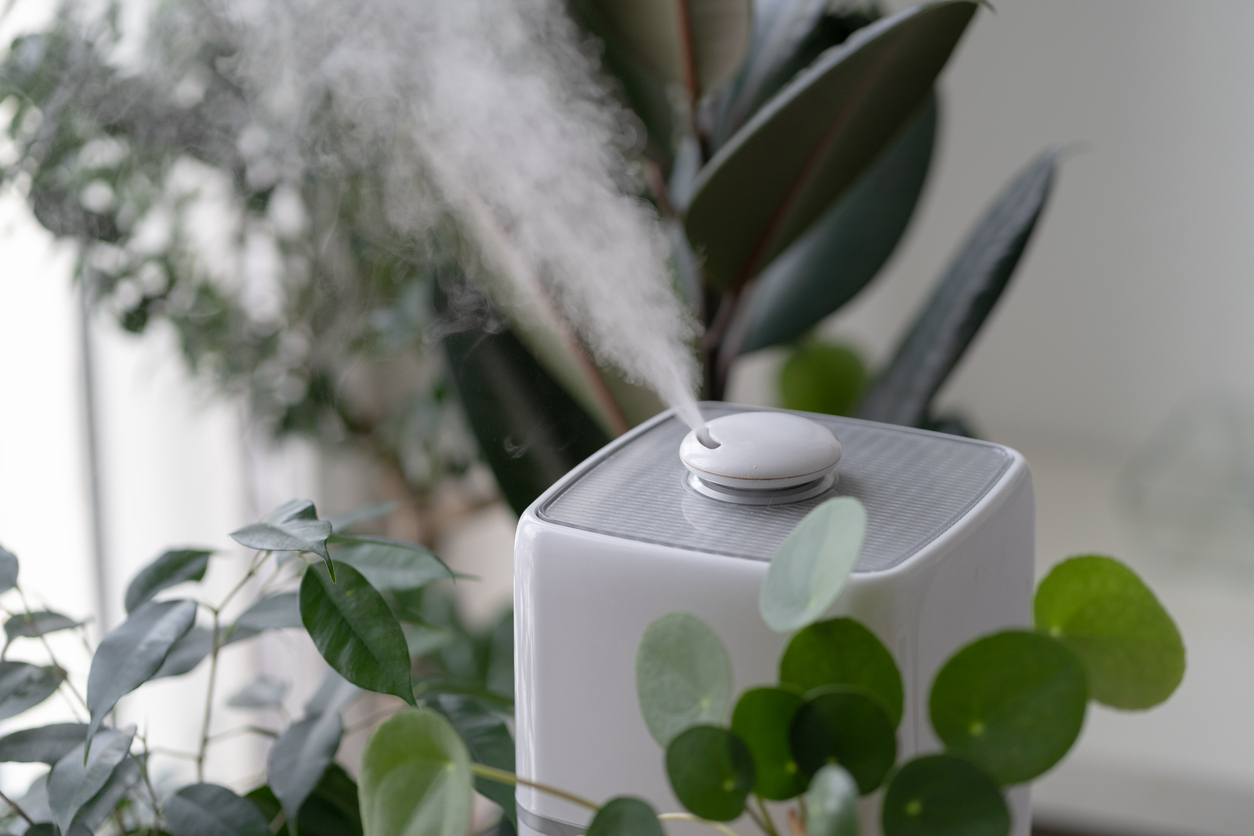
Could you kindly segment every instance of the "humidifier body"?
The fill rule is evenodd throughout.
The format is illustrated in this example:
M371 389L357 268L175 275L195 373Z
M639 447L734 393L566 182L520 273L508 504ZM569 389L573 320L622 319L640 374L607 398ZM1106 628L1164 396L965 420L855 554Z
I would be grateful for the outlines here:
M1021 454L1002 446L929 432L824 415L805 415L831 430L844 448L834 485L819 496L779 505L735 505L694 491L677 451L689 430L668 411L615 441L559 481L526 511L518 526L515 553L516 724L518 775L600 802L621 794L645 798L660 812L683 810L667 784L663 751L649 734L636 703L635 662L638 643L652 620L677 610L698 615L719 635L731 658L735 692L778 681L778 661L788 638L770 631L758 613L758 593L774 550L813 507L834 496L857 496L867 508L868 530L858 567L831 614L854 617L875 632L897 659L905 687L905 711L898 733L899 760L940 747L928 719L927 699L936 671L959 647L986 633L1030 624L1034 550L1034 505L1031 475ZM577 836L587 829L589 811L546 793L520 786L517 795L520 835ZM1027 788L1010 792L1014 836L1029 834ZM863 834L879 833L874 796L864 802ZM708 420L747 408L708 402L701 409ZM731 826L741 834L755 831L745 818Z

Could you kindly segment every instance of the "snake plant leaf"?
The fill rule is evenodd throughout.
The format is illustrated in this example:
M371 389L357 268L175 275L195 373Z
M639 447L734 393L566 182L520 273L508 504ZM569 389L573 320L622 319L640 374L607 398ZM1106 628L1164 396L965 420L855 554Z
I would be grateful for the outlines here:
M805 794L804 800L806 836L859 836L858 811L859 790L853 776L838 764L826 764L816 772Z
M93 656L88 678L86 702L91 715L87 742L88 748L104 719L120 698L150 680L157 672L176 642L192 628L197 610L196 602L177 598L169 601L151 601L140 606L121 624L104 637Z
M596 814L588 827L586 836L664 836L664 832L654 810L647 802L635 797L617 797L606 802Z
M0 594L16 587L19 571L19 562L17 557L11 552L0 546Z
M159 669L150 678L157 679L181 675L191 672L213 651L213 630L201 627L194 627L174 643Z
M19 612L8 619L3 626L8 641L23 637L38 637L49 633L81 626L82 622L76 621L59 613L44 610L33 612Z
M272 512L261 522L252 524L229 534L232 538L245 547L265 551L283 551L310 552L322 557L334 580L334 571L326 542L332 531L332 522L318 519L314 504L307 500L290 500Z
M884 796L881 813L883 836L934 836L938 834L961 834L965 836L1009 836L1011 825L1010 812L996 783L975 765L962 758L947 754L934 754L917 758L905 764L893 777Z
M54 764L72 749L82 743L86 738L87 725L79 723L60 723L15 731L0 739L0 762L10 762Z
M596 13L600 25L596 27L606 40L621 47L662 81L682 85L690 92L693 100L731 78L740 66L751 37L752 25L752 0L584 0Z
M274 741L267 763L269 785L287 813L289 820L295 820L302 805L314 789L333 760L343 735L343 722L339 711L330 711L319 714L311 714L291 725Z
M179 549L166 551L141 570L130 583L125 594L124 602L125 610L129 613L164 589L186 581L201 581L207 569L209 557L213 552L208 549Z
M165 818L172 836L270 836L269 825L255 805L223 786L207 783L197 783L180 788L166 803L164 809Z
M937 98L932 94L900 132L851 186L820 215L811 227L764 269L752 286L750 298L744 306L744 336L738 351L746 352L795 339L852 298L875 277L896 248L911 219L928 174L933 153L938 115Z
M934 0L857 30L845 43L826 52L768 102L706 166L700 177L684 223L693 248L704 253L706 280L717 289L738 289L799 238L885 149L923 103L979 5L971 0Z
M405 709L384 722L371 737L362 756L359 777L359 797L364 836L464 836L471 828L472 786L469 755L459 736L446 719L430 709Z
M759 610L766 624L775 632L786 633L803 628L817 621L831 606L843 590L857 562L866 533L867 515L863 504L855 497L838 497L826 501L808 513L774 553L759 595Z
M963 355L1010 280L1024 252L1050 192L1060 154L1056 148L1045 151L1016 176L972 231L883 374L874 382L859 411L859 418L918 427L926 420L930 402Z
M701 724L720 724L725 722L732 695L732 674L728 655L716 633L699 618L689 613L670 613L655 620L646 629L638 648L636 660L636 683L639 706L649 732L661 746L665 747L687 728Z
M439 712L450 722L465 744L472 761L509 772L515 772L515 744L505 719L496 711L469 697L454 695L439 695L427 705ZM474 782L476 791L502 807L503 815L516 825L517 817L514 787L477 777Z
M334 670L354 685L377 692L396 695L408 703L415 704L411 675L411 662L403 632L384 599L357 570L340 562L336 567L340 576L338 581L331 580L325 567L316 564L306 571L300 586L300 610L303 623L318 650Z
M65 672L53 666L38 666L24 662L10 661L0 661L0 721L21 713L32 707L41 703L55 692L65 678Z
M78 812L106 785L117 766L127 757L136 728L132 726L122 730L105 729L72 749L53 766L47 781L48 800L55 822L63 833L67 833ZM84 753L90 741L90 753Z

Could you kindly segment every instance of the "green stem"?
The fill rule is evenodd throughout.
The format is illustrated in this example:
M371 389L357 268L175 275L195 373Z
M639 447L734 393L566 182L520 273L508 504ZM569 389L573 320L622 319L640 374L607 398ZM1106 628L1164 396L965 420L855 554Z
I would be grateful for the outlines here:
M753 797L757 804L762 820L763 825L769 836L779 836L778 832L761 796L755 793Z
M584 807L590 809L595 812L600 810L600 805L586 799L551 786L521 778L513 773L478 763L470 763L470 770L475 775L495 782L513 786L521 785L535 789Z
M32 630L43 646L48 656L50 664L62 671L67 671L57 661L45 635L39 630L34 621L28 604L23 591L19 585L16 589L25 611L22 615ZM90 717L90 711L85 700L69 679L68 671L62 682Z
M199 748L197 753L196 762L197 782L204 782L204 764L210 737L209 731L211 722L219 652L219 613L215 611L213 615L213 627L211 656L206 701Z
M685 821L704 825L717 830L725 836L738 836L728 827L720 823L704 819L689 813L679 812L658 814L657 819L662 822L671 821Z

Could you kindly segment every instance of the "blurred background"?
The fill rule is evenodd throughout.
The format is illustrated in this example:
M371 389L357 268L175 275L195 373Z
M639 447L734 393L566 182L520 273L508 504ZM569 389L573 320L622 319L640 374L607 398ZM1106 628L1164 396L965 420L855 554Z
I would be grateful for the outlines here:
M992 194L1041 148L1054 143L1068 148L1052 196L1020 271L938 401L980 436L1022 450L1037 480L1037 568L1078 553L1116 554L1144 576L1179 622L1189 652L1186 680L1169 704L1141 717L1093 707L1078 748L1033 790L1038 824L1049 832L1117 835L1248 834L1254 813L1254 459L1254 330L1247 321L1253 308L1254 104L1246 87L1254 72L1254 6L1235 0L1196 0L1187 4L1140 0L1000 0L993 14L980 13L940 81L942 112L932 173L902 244L875 282L818 327L822 337L854 347L873 365L884 363L929 293L934 275ZM21 182L8 182L0 198L0 542L23 559L24 586L38 597L105 627L120 621L126 579L167 545L230 547L228 533L294 496L313 498L324 514L375 501L400 500L386 533L430 543L458 570L483 578L460 589L469 618L485 625L510 601L513 513L477 455L452 391L435 379L389 437L401 439L382 452L353 425L273 439L274 422L305 420L288 409L262 416L244 375L233 378L206 362L189 372L186 333L160 317L128 334L116 306L84 306L74 242L56 238L33 215ZM740 356L730 371L727 400L780 405L778 375L790 349L770 348ZM53 26L54 4L18 1L3 20L0 42ZM176 681L160 696L125 709L181 735L178 689L197 685ZM300 649L265 645L231 668L241 682L275 653L302 658ZM120 31L142 32L149 6L122 4ZM257 754L243 743L219 756L222 775ZM0 786L18 791L30 775L4 764ZM385 381L357 381L370 398L389 389ZM424 369L409 369L406 380L429 380ZM281 369L267 385L282 390Z

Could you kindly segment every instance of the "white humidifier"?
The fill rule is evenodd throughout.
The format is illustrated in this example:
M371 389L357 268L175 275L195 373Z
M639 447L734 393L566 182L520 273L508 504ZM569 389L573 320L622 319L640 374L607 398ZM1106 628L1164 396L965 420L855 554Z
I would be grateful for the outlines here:
M735 692L778 681L778 661L788 637L770 631L759 614L758 597L769 561L779 545L811 508L834 496L856 496L867 510L868 527L857 569L831 613L856 618L877 634L897 659L907 696L898 736L899 760L940 747L928 721L928 693L937 670L956 649L983 634L1031 623L1034 550L1034 501L1030 471L1021 454L996 444L895 426L823 415L772 411L710 403L701 404L714 443L728 442L720 457L668 411L620 438L567 474L528 509L518 525L515 553L517 774L599 802L621 794L645 798L660 812L683 810L667 783L663 752L646 728L637 703L634 669L638 643L650 622L672 611L695 613L719 634L731 658ZM577 836L587 830L588 810L520 785L516 794L521 836ZM1010 792L1014 836L1029 834L1027 787ZM874 796L864 806L862 833L879 833ZM744 818L731 826L740 833L757 832Z

